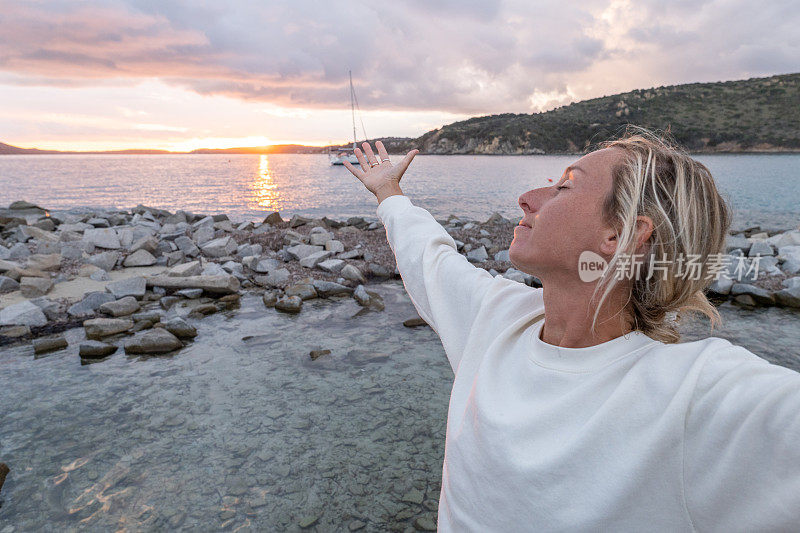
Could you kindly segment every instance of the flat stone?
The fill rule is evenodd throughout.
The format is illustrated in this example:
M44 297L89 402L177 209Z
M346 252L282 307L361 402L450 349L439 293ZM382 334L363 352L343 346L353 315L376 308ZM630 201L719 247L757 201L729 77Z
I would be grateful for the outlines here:
M157 328L138 333L129 339L124 344L124 349L127 354L159 354L171 352L183 347L183 343L174 335L165 329L161 328Z
M184 253L187 256L192 257L198 255L200 252L200 250L194 242L193 240L185 236L175 238L174 242L180 251Z
M302 299L298 296L284 296L277 300L274 306L277 310L288 313L300 313L302 306Z
M196 328L188 323L183 319L179 317L175 317L163 323L164 328L172 334L179 338L192 338L198 335Z
M190 299L196 299L201 297L203 293L203 289L197 288L192 288L190 289L182 289L175 292L175 295L185 298Z
M87 229L84 231L83 240L90 243L99 248L110 249L117 249L121 248L119 237L115 230L111 228L97 228L93 229Z
M226 294L238 292L240 288L240 283L237 278L226 273L225 275L213 276L192 276L180 277L158 276L149 277L146 281L148 287L163 287L169 289L199 288L209 293L216 294Z
M737 283L732 286L730 293L733 296L746 295L752 298L757 303L763 305L773 305L775 302L775 296L769 291L753 285L747 284Z
M32 239L45 242L58 242L60 237L51 231L47 231L38 227L30 225L17 226L19 231L25 238L25 240Z
M49 278L31 277L26 277L20 278L20 291L23 296L27 298L33 298L45 295L48 292L53 288L53 282Z
M127 296L133 296L139 298L143 297L146 291L147 281L142 276L136 276L108 283L106 289L118 299Z
M298 283L290 286L286 288L284 292L286 296L297 296L304 300L312 299L318 297L317 291L312 284L306 283Z
M277 260L273 258L260 258L250 264L253 265L248 267L254 271L260 273L267 273L276 269L281 268L282 262Z
M202 268L199 261L192 261L190 262L184 263L176 265L169 270L165 275L172 277L180 277L195 276L201 274Z
M796 308L800 308L800 285L783 289L773 294L777 303L783 306Z
M117 346L99 341L88 340L83 342L79 345L79 354L81 358L93 359L102 358L112 354L117 351Z
M285 268L281 268L272 271L264 276L257 276L255 280L257 284L267 287L281 287L289 280L290 276L289 270Z
M285 249L291 258L298 261L313 254L324 250L322 246L314 246L306 244L299 244Z
M333 252L322 250L321 251L315 252L299 260L300 265L306 268L314 268L318 264L331 256Z
M35 254L28 257L27 262L27 268L36 270L47 271L56 271L60 269L62 257L60 253L53 253L51 254Z
M134 326L133 321L128 319L112 318L97 318L83 321L86 337L89 339L98 339L107 336L127 331Z
M309 238L309 245L325 245L329 241L333 240L333 235L325 231L321 232L314 232L310 233Z
M77 317L81 317L93 315L100 306L108 302L115 301L116 299L113 295L107 292L98 292L100 291L87 293L82 300L70 306L67 311L70 316Z
M130 267L153 266L156 262L156 258L148 251L144 249L139 249L125 258L122 266Z
M126 316L137 312L140 308L139 302L132 296L127 296L117 300L103 304L97 309L104 313L112 315L114 317Z
M112 271L121 256L119 252L108 251L93 255L89 259L89 263L106 271Z
M358 268L353 265L345 264L341 269L339 273L342 277L348 280L355 281L361 283L366 283L366 279L362 273Z
M6 276L0 276L0 294L3 294L17 290L19 290L20 286L19 282L13 279Z
M211 257L221 257L228 256L236 252L238 248L238 246L234 240L230 237L222 237L217 239L214 239L201 246L201 249L204 254Z
M340 241L332 239L325 242L324 245L325 249L334 253L344 252L344 244Z
M59 336L55 337L33 339L33 343L34 353L39 354L46 353L52 351L62 349L67 347L68 343L63 336Z
M334 282L322 280L318 280L314 279L312 283L318 295L324 298L325 297L342 294L352 294L353 289L344 285Z
M341 271L346 264L343 260L337 259L328 259L317 264L317 268L332 273L337 273Z

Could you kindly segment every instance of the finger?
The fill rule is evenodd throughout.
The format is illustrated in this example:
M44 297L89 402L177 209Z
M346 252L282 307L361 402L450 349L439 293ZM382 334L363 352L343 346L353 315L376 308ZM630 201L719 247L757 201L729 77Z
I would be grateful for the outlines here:
M414 149L407 154L398 164L396 168L397 168L399 172L399 176L403 177L402 176L415 156L420 150Z
M378 162L371 147L368 142L361 143L363 148L366 153L368 162L369 162L370 166L376 165Z
M353 150L362 168L365 172L369 170L369 164L367 160L361 150L357 147Z
M387 151L384 146L384 145L381 141L377 141L376 143L376 147L378 151L379 158L382 164L384 160L388 160L389 156Z
M343 165L357 178L361 181L363 182L364 175L363 171L360 170L353 166L349 161L345 160L343 160Z

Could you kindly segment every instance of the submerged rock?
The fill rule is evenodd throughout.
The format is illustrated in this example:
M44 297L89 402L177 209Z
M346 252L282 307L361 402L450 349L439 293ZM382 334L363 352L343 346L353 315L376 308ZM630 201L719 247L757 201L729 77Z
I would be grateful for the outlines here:
M174 335L165 329L159 328L155 328L136 335L125 342L124 347L126 353L131 354L158 354L167 353L183 347L183 343Z
M67 347L68 343L64 336L59 335L55 337L34 339L33 343L34 353L39 354L46 353L52 351L62 349Z

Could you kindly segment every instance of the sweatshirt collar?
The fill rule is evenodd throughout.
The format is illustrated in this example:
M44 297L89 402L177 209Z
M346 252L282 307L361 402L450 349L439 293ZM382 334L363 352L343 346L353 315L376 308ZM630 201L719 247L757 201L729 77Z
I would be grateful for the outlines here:
M532 361L540 366L554 370L569 372L591 372L612 363L617 360L628 356L658 342L640 331L633 331L606 342L585 348L567 348L545 343L540 337L545 320L543 319L528 329L530 336L530 344L533 348L529 353L529 357Z

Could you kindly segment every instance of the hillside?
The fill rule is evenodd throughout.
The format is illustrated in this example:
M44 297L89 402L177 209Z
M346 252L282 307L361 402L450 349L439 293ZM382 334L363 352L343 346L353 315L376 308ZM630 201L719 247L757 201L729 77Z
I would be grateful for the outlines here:
M635 124L661 130L669 129L675 139L693 151L712 152L773 151L800 151L800 73L737 81L687 84L639 90L578 102L546 112L534 114L503 114L472 118L431 131L409 142L407 147L418 147L424 154L521 154L581 152L594 143L607 139L624 130L625 124Z

